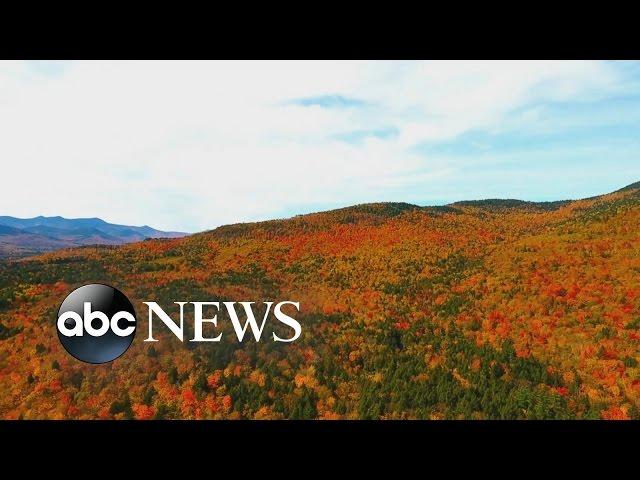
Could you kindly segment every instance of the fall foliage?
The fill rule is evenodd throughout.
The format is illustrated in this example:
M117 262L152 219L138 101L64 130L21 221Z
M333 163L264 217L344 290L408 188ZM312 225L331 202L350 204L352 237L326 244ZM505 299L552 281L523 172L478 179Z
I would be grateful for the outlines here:
M422 208L406 204L371 204L268 222L232 225L184 238L146 241L120 247L82 247L0 264L0 418L270 419L291 418L344 419L539 418L640 419L640 191L637 184L609 195L571 202L535 203L492 200ZM136 340L126 355L105 366L84 365L67 355L58 341L54 323L59 303L74 287L93 282L108 283L125 292L142 318L142 300L152 300L168 306L177 299L234 301L291 299L300 302L301 338L292 344L226 340L214 345L181 343L169 333L158 331L159 342L151 344Z

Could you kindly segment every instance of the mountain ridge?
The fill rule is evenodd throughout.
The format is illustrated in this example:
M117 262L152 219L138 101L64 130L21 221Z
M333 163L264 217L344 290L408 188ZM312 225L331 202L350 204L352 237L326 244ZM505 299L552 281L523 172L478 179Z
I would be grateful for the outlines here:
M192 234L198 235L216 232L236 236L241 234L251 228L282 224L282 222L303 222L321 216L330 216L336 217L336 223L354 223L360 217L377 218L382 219L394 217L410 211L419 211L431 213L436 215L446 213L463 213L462 208L469 207L476 208L483 211L499 211L525 209L542 212L553 211L576 202L603 200L612 195L631 192L635 190L640 191L640 181L611 192L585 198L545 201L538 202L516 199L500 198L473 200L464 200L442 205L427 205L423 206L405 202L375 202L365 203L328 210L295 215L291 217L278 218L253 222L241 222L221 225L217 227Z
M309 224L322 217L329 223L350 224L365 221L375 224L409 212L425 212L435 215L448 213L459 214L470 208L476 209L481 212L497 212L525 210L543 212L551 212L576 202L605 200L611 196L640 190L640 180L610 193L579 199L547 201L538 202L516 199L500 198L458 201L443 205L428 205L422 206L406 202L375 202L358 204L329 210L255 222L243 222L221 225L215 228L192 234L171 231L167 232L158 230L146 225L138 227L109 223L97 217L69 219L61 216L46 217L42 215L30 218L20 218L9 216L0 216L0 257L20 257L70 247L80 247L94 245L107 245L116 246L148 239L167 238L176 238L214 233L229 237L240 237L255 228L283 233L291 223L300 223ZM7 226L16 230L11 232L7 231Z
M92 245L120 245L144 240L148 238L177 238L187 235L182 232L167 232L154 229L146 225L139 227L109 223L97 217L68 219L60 216L23 218L8 216L0 216L0 257L20 257L68 247L74 247Z

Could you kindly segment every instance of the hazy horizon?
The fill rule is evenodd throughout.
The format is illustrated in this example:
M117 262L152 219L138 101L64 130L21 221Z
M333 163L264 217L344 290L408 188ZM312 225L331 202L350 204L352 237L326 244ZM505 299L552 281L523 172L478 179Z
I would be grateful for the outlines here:
M170 233L180 233L193 234L211 230L225 225L241 223L248 223L273 220L281 220L309 214L320 213L331 210L361 205L363 203L328 207L324 209L298 213L286 216L275 217L256 221L232 222L228 224L222 224L196 231L183 231L158 229L152 225L147 224L137 225L128 225L113 221L107 218L97 217L65 217L57 215L51 216L37 215L30 217L19 217L12 215L6 215L0 211L0 217L11 217L23 220L27 220L40 217L47 218L62 218L68 220L83 220L96 218L111 224L138 227L149 227ZM470 198L458 200L454 202L426 204L411 204L421 208L451 205L459 202L472 201L495 200L515 200L529 202L540 202L573 201L582 200L590 197L560 198L549 200L530 200L519 198L497 197L488 197L486 198ZM631 182L611 191L603 192L592 195L597 196L609 194L626 187L640 182ZM409 202L367 202L370 203L411 203Z
M424 206L493 198L511 198L528 201L548 201L584 198L612 192L640 179L640 66L639 62L526 61L378 62L374 61L244 62L18 62L0 61L0 149L5 180L0 198L0 213L16 217L57 216L68 218L100 218L111 223L193 233L226 224L275 219L371 202L404 202Z

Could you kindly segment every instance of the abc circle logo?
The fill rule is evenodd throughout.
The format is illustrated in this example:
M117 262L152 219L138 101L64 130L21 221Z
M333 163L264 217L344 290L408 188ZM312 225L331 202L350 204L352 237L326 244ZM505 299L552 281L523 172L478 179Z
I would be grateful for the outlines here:
M80 361L93 364L99 364L112 361L124 354L132 343L135 336L136 326L136 315L132 304L122 292L110 286L102 284L90 284L78 288L67 296L60 307L58 313L57 326L58 336L61 343L67 352Z

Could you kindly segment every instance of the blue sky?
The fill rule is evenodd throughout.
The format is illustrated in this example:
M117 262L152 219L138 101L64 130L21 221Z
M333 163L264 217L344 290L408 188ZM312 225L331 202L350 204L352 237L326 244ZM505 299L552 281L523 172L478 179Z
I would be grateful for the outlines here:
M466 199L497 198L548 200L585 197L608 192L640 180L640 64L636 62L0 62L0 150L6 182L0 194L0 213L14 216L59 215L67 217L100 217L113 222L175 230L198 231L229 223L262 220L374 201L404 201L427 206Z

